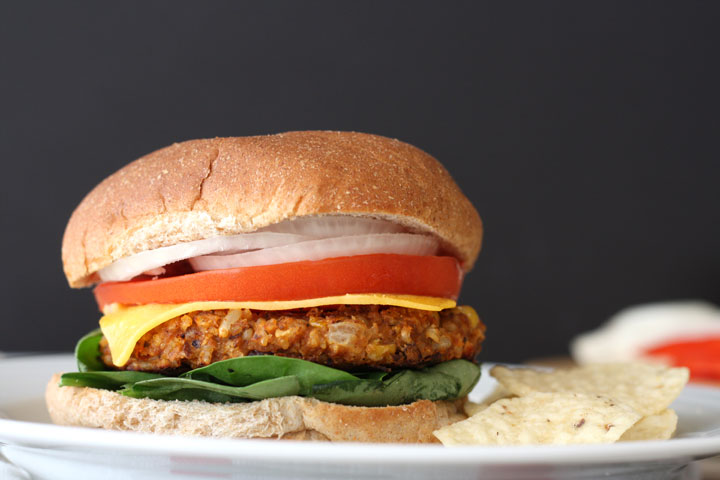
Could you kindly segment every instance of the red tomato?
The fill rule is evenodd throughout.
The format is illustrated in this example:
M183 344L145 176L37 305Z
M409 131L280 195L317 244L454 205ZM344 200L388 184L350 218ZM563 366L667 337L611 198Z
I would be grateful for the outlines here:
M317 261L306 261L273 265L214 270L152 280L140 280L102 283L96 287L94 293L100 308L111 303L134 305L154 303L183 303L195 301L259 301L296 300L348 294L369 293L404 294L457 299L463 279L463 273L456 259L451 257L384 254L366 255L334 258Z
M657 356L670 361L673 366L684 366L690 368L692 379L720 380L720 337L711 337L698 340L675 341L653 347L644 352L650 356Z

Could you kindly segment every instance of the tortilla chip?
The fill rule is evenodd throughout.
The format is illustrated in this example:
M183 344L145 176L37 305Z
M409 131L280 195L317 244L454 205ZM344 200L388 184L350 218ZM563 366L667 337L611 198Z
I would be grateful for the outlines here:
M676 413L672 409L668 409L658 414L644 417L629 429L620 437L619 441L631 441L666 440L671 438L676 429L678 418Z
M488 395L480 402L467 401L464 405L464 411L467 416L471 416L483 410L499 399L514 397L503 385L498 383L494 391Z
M464 413L469 417L470 417L478 413L487 408L490 404L484 402L482 403L478 403L467 401L463 406Z
M631 408L608 398L577 393L540 393L534 392L526 396L499 400L470 418L439 429L433 433L446 446L475 444L494 445L554 444L609 443L616 441L622 434L639 420L641 416Z
M557 370L548 372L527 368L511 368L496 366L491 371L491 375L512 393L520 397L535 392L572 392L605 396L631 407L644 416L654 415L664 411L681 392L689 377L688 368L669 368L661 366L637 363L624 364L600 364L565 370Z
M498 400L514 396L509 390L502 385L503 384L498 383L494 391L490 393L487 397L484 398L482 403L491 404Z

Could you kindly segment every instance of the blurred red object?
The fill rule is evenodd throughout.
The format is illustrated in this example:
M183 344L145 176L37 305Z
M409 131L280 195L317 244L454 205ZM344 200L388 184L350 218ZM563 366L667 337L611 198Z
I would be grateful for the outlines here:
M703 380L720 381L720 337L708 337L701 339L672 341L648 348L644 353L651 357L660 357L663 361L675 366L684 366L689 368L692 380Z

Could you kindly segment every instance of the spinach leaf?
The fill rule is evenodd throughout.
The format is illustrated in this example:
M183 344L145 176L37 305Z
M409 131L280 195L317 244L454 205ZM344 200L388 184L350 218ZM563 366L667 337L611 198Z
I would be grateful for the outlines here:
M312 392L313 385L342 381L348 381L359 380L356 376L344 371L300 359L266 355L260 356L242 357L221 361L184 373L180 377L217 383L221 382L228 385L242 387L274 378L292 376L296 378L300 387L298 394L306 395Z
M435 375L446 375L454 378L459 382L460 387L455 398L460 398L468 395L480 379L481 371L479 366L471 362L464 360L457 359L437 364L427 368L423 371L427 371Z
M75 349L75 353L78 369L81 372L102 371L107 369L100 359L99 343L102 338L102 333L100 329L96 329L81 338L76 345Z
M478 381L480 374L480 368L466 360L453 360L420 370L403 370L384 380L372 380L342 381L329 384L314 385L311 396L324 401L349 405L380 406L405 404L421 399L434 401L455 399L466 395Z
M81 338L75 349L79 372L63 374L59 385L117 390L130 397L169 400L202 400L210 402L237 402L291 395L304 395L335 403L366 406L400 405L421 399L436 400L455 399L467 395L480 377L480 367L464 360L454 360L419 370L401 370L397 372L370 371L351 373L299 359L268 355L236 358L218 362L185 373L178 377L169 377L158 374L129 371L114 371L105 366L100 359L99 346L102 334L98 329Z
M110 371L100 359L99 343L102 338L102 333L99 328L82 337L76 345L75 354L79 372L62 374L59 386L89 387L110 390L117 390L128 384L132 384L144 380L163 377L162 375L149 373L130 371Z
M87 387L111 390L117 390L127 385L146 380L157 378L163 378L163 376L158 374L130 371L101 371L93 372L85 371L87 372L66 373L62 375L59 385L64 386Z
M294 395L299 395L301 387L298 379L293 376L284 376L254 383L245 387L230 386L185 378L177 378L167 377L142 381L129 385L119 392L124 395L136 398L149 398L161 400L201 400L211 402L236 402Z
M388 376L393 374L387 371L369 371L367 372L353 372L353 375L361 379L377 380L381 380Z

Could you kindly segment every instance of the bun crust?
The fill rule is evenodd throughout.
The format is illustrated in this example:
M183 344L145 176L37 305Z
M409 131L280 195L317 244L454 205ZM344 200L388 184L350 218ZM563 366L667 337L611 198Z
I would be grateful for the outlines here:
M459 259L465 272L471 269L480 250L482 225L479 215L442 165L427 153L400 141L370 134L344 132L310 131L264 136L195 140L174 144L136 160L104 180L86 196L71 216L63 238L62 255L64 270L71 287L83 287L98 281L94 273L116 260L147 250L210 237L248 232L291 218L318 215L353 215L385 218L402 224L413 231L434 233L441 239L443 249Z
M466 418L462 411L462 401L450 402L420 400L409 405L386 407L357 407L334 404L297 396L275 398L246 403L226 404L213 404L204 402L164 401L130 398L114 392L90 388L70 387L58 387L60 374L55 374L46 388L46 404L53 422L57 424L123 430L148 433L240 438L270 438L354 442L408 443L438 443L432 432L443 426Z

